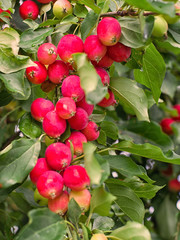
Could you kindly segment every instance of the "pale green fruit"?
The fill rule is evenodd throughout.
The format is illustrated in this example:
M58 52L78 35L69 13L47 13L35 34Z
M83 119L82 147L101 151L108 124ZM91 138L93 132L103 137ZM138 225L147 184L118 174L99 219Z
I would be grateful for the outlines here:
M43 197L44 196L41 196L37 189L37 187L34 192L34 198L35 202L39 204L41 206L47 206L48 204L48 199Z
M59 19L61 19L68 15L72 14L73 10L71 3L67 0L58 0L54 3L53 8L53 13L55 16L56 17Z
M153 26L152 36L156 37L160 37L164 36L167 32L168 28L168 25L165 19L161 16L155 16L154 27Z
M173 24L177 22L180 18L180 16L178 15L174 16L176 17L171 17L168 15L163 15L164 19L166 20L168 24ZM177 4L175 5L176 13L180 13L180 8Z
M91 238L91 240L108 240L106 236L102 233L96 233L98 234L94 234Z

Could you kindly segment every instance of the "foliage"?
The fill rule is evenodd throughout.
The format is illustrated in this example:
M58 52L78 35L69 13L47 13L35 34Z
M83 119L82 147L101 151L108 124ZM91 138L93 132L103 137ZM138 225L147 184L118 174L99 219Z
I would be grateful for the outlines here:
M131 240L167 240L180 239L180 215L178 211L180 204L178 192L171 189L168 184L171 179L178 178L180 171L180 122L176 121L172 124L173 134L168 136L161 128L160 122L163 118L177 116L177 111L172 107L176 104L180 104L180 64L180 19L169 25L167 35L157 38L152 36L152 31L154 24L154 15L161 15L171 18L176 18L175 2L180 5L179 1L157 0L72 0L73 14L60 19L55 18L53 14L53 2L42 4L35 0L40 10L40 16L35 20L30 19L22 20L19 14L20 1L8 0L1 0L0 7L4 10L9 9L11 13L0 13L0 147L0 239L5 240L37 239L47 240L82 239L86 240L90 239L94 233L103 232L108 239ZM96 33L97 25L101 18L107 16L113 16L120 22L122 33L120 42L126 46L132 48L131 57L125 62L114 62L107 70L110 76L110 85L104 86L96 72L94 67L87 58L86 53L73 53L73 60L77 70L72 73L79 75L88 103L95 105L94 112L89 118L98 124L100 131L99 138L95 141L83 143L84 154L74 157L72 164L79 164L84 165L91 180L90 192L92 196L89 211L82 214L81 209L74 199L70 201L67 213L63 217L36 203L33 196L35 188L29 178L29 174L35 165L39 157L44 157L46 148L44 132L40 123L33 119L30 113L31 103L38 98L45 98L51 100L55 105L60 96L61 85L34 85L28 81L25 73L26 67L35 66L34 61L37 61L37 51L40 45L46 42L52 42L56 47L63 36L69 34L76 34L84 41L89 36ZM116 101L115 105L104 108L97 105L103 98L108 98L108 87L114 93ZM63 142L70 136L70 125L59 140Z

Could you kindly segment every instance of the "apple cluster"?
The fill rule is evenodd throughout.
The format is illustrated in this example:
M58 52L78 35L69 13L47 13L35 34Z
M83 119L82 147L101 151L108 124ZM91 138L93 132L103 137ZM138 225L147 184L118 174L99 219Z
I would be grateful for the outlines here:
M62 215L67 211L69 200L73 197L84 212L88 210L90 203L91 195L89 190L86 188L90 186L90 179L83 165L74 165L74 159L83 154L83 143L96 140L99 136L99 126L88 118L94 110L94 106L86 101L85 93L81 86L81 81L76 69L76 65L71 54L86 52L87 58L94 67L101 80L103 85L109 86L110 80L107 68L115 61L119 62L126 61L129 57L131 53L131 49L119 42L121 34L121 27L119 23L115 18L109 17L104 17L97 26L97 35L91 35L86 38L84 44L81 38L73 34L68 34L62 37L59 42L57 47L51 43L45 43L39 46L37 53L38 61L34 61L35 65L26 69L26 75L29 81L34 84L43 84L49 81L60 89L60 96L55 105L50 100L42 98L38 98L33 101L31 105L31 115L37 121L42 122L42 126L45 134L54 141L46 149L44 158L39 158L35 166L30 174L31 181L36 185L38 193L44 198L48 199L48 208L52 211ZM112 91L108 88L108 94L97 104L101 107L107 107L116 104L115 96ZM64 133L69 125L71 132L69 137L63 142L61 139L62 134Z
M177 112L177 116L174 116L169 118L165 118L161 120L160 125L162 129L162 131L169 135L172 135L173 133L173 129L171 125L172 124L175 122L180 122L180 104L177 104L173 106L173 110L174 108Z

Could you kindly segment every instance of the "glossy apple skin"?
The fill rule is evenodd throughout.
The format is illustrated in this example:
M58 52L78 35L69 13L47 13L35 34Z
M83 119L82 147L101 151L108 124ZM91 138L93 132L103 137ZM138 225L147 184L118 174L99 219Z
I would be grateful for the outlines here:
M88 116L87 112L82 108L78 107L77 106L76 111L75 115L72 118L68 119L68 121L70 125L71 128L77 130L81 130L83 129L87 126L88 122Z
M74 53L83 52L84 50L84 45L82 39L77 36L73 34L69 34L62 37L58 44L57 50L59 55L62 60L63 61L67 63L68 62L73 62L72 54Z
M57 49L55 45L51 43L45 43L43 44L38 48L37 55L39 62L40 62L45 65L48 65L54 63L57 57Z
M60 84L64 78L66 78L69 74L69 70L67 66L64 62L60 60L56 60L55 62L49 65L48 70L48 76L50 81L56 84Z
M77 156L81 155L83 152L83 143L86 143L87 141L87 140L84 134L78 131L75 131L74 133L73 131L68 139L66 139L65 144L70 147L71 147L70 142L71 142L73 146L74 154Z
M73 9L71 3L67 0L57 0L53 5L53 13L55 16L56 17L59 19L61 19L68 15L72 14L73 13Z
M43 120L43 124L42 122L44 132L49 136L54 138L58 138L59 137L65 132L66 128L66 120L59 117L56 111L51 111L47 113Z
M53 199L57 197L63 192L63 188L64 184L63 183L63 179L61 175L58 172L50 170L43 173L39 178L37 182L37 188L40 194L41 195L46 198L51 199Z
M33 66L26 68L26 75L29 81L34 84L40 84L44 82L46 80L47 76L47 71L45 66L39 62L38 61L34 61L34 62L36 65L37 66Z
M101 42L106 46L112 46L116 44L120 39L121 33L121 27L117 19L116 19L112 17L104 17L99 23L97 27L97 35Z
M67 167L64 172L63 176L64 182L65 185L72 190L76 191L80 191L86 188L86 187L90 185L90 180L85 168L79 165L70 165L72 166Z
M76 104L72 98L66 97L62 97L61 100L60 98L56 104L56 111L59 116L60 117L64 119L69 119L75 115L76 111Z
M116 45L108 47L107 49L107 53L110 58L114 61L116 62L120 62L127 61L131 54L131 48L126 46L123 44L119 42Z
M39 158L36 163L36 164L32 170L31 170L30 174L30 178L32 182L36 185L39 177L45 172L51 170L50 166L47 163L45 158Z
M70 148L66 145L62 143L58 142L56 143L54 143L48 146L45 152L45 157L48 164L52 169L60 171L63 170L70 165L72 157L71 154Z
M54 199L49 199L48 202L48 207L51 211L56 213L60 215L61 216L65 214L68 209L69 197L69 193L67 191L63 191L59 196Z
M88 141L92 141L96 140L99 136L99 129L96 123L92 121L89 121L87 126L82 130L80 131L86 136L87 140Z
M178 115L175 117L171 117L176 121L180 121L180 104L177 104L172 107L177 110Z
M162 129L162 131L169 135L172 135L173 134L173 130L171 126L171 124L175 122L172 118L165 118L161 120L160 125Z
M89 116L93 113L94 107L94 105L92 104L87 103L86 98L85 100L85 96L84 98L77 102L76 101L76 106L82 108L87 112L88 116Z
M29 0L25 1L24 1L22 5L20 5L19 9L19 13L22 19L30 19L34 20L38 17L39 11L38 5L33 1Z
M42 122L44 118L47 113L54 110L54 106L52 102L49 100L47 100L43 98L38 98L34 100L31 105L31 114L34 119L40 122Z
M78 204L80 207L82 211L83 212L87 212L89 209L90 205L91 195L88 189L84 189L80 191L73 191L73 189L70 193L69 198L70 201L73 198Z
M114 105L116 102L115 97L113 93L109 88L108 91L109 96L108 97L104 97L97 105L98 105L102 107L108 107Z

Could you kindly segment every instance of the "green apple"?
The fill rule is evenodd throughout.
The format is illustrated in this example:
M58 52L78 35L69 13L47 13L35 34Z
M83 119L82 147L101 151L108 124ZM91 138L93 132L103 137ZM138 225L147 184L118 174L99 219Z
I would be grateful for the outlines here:
M178 15L174 16L176 17L171 17L168 15L163 15L164 19L166 20L168 24L173 24L177 22L180 18L180 16ZM180 13L180 6L178 6L177 4L175 5L176 13Z
M54 3L53 8L53 13L55 16L56 17L59 19L61 19L68 15L72 14L73 10L71 3L67 0L58 0Z
M155 16L154 27L153 26L152 36L157 37L162 37L167 33L168 27L168 23L166 21L162 16L158 15L159 16Z
M39 204L41 206L47 206L48 204L48 199L43 197L44 196L41 196L37 189L37 187L34 192L34 198L35 202Z

